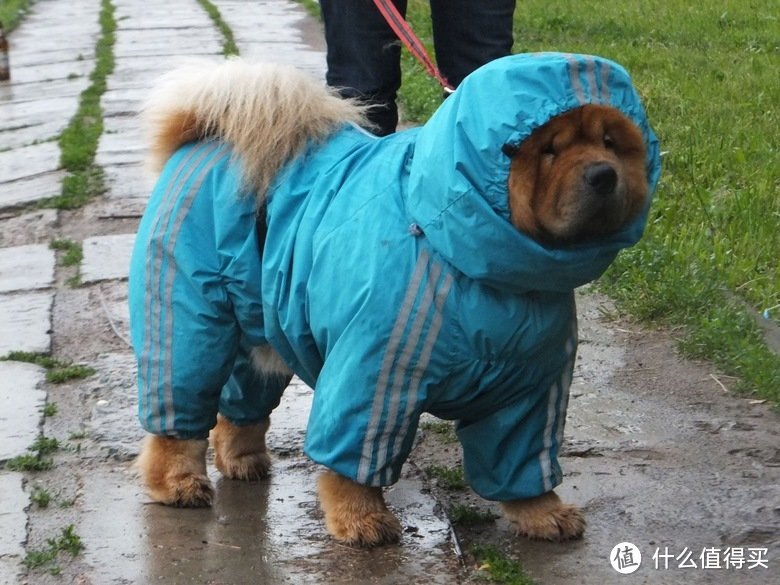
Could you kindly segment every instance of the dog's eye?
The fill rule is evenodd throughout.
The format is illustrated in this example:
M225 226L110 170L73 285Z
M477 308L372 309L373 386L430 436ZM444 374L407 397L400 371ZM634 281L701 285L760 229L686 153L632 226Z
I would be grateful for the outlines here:
M603 137L603 143L605 148L610 149L614 149L615 147L615 142L611 136L607 133L605 133Z

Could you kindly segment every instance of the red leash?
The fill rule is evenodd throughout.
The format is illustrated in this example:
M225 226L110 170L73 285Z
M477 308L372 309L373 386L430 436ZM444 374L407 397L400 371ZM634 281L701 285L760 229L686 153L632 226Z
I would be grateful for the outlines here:
M439 82L445 92L451 93L455 90L447 81L433 62L422 43L405 20L401 15L391 0L374 0L374 3L388 24L397 36L410 52L423 66L427 72Z

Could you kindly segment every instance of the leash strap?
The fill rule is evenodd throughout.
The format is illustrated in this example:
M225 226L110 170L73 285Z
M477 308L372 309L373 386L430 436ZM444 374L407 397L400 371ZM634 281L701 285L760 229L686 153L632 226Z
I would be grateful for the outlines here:
M374 0L374 3L390 27L399 39L410 52L422 65L428 73L438 81L446 93L452 93L454 89L443 76L428 54L423 44L400 13L391 0Z

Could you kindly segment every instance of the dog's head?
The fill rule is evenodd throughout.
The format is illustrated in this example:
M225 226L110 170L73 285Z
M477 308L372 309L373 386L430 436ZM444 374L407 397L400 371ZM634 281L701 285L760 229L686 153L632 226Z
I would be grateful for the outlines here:
M599 105L585 105L556 117L534 131L519 147L508 152L512 157L509 180L509 204L512 223L520 230L538 241L550 245L573 244L609 235L617 231L632 221L642 209L648 196L648 184L646 176L646 153L642 133L636 125L615 108Z

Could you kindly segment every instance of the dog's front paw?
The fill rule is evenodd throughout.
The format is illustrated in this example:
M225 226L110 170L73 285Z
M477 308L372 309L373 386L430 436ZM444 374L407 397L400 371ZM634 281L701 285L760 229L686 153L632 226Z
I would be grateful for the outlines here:
M208 444L206 440L185 440L149 435L145 441L136 464L140 470L149 495L156 501L168 505L179 507L206 507L211 505L214 498L214 491L206 472L205 454Z
M325 472L320 478L318 486L321 506L324 513L326 526L330 534L337 540L349 545L369 547L398 542L402 531L401 523L388 509L383 499L380 488L364 486L333 472Z
M217 424L211 433L211 439L215 452L215 465L224 476L232 479L245 480L257 480L267 476L271 465L271 460L266 451L265 435L269 427L269 419L253 425L238 426L234 425L226 418L218 415Z
M580 538L584 533L586 522L581 510L576 506L563 503L553 491L534 498L501 503L506 519L511 521L519 534L532 538L559 541Z

